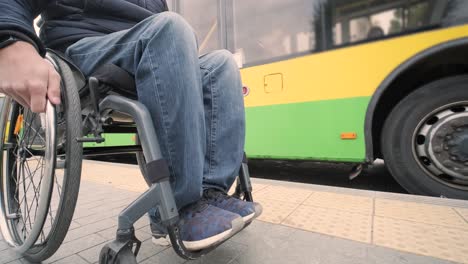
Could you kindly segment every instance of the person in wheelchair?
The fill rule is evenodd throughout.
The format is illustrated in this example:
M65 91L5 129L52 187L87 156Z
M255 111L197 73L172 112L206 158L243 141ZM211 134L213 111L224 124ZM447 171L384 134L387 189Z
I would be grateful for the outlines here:
M168 163L175 199L181 220L181 237L187 249L195 250L207 247L225 238L244 227L261 213L261 206L257 203L244 201L227 195L228 190L234 181L243 158L245 131L244 109L241 80L237 65L228 51L215 51L199 56L197 48L197 40L193 30L181 16L168 11L165 0L136 1L132 0L71 0L67 1L37 0L0 0L0 92L7 94L20 104L36 113L45 111L47 98L52 104L60 105L60 77L51 64L43 58L47 48L63 52L87 77L103 65L114 64L126 71L134 77L139 101L148 108L155 126L163 155ZM158 210L150 210L151 226L154 238L165 237L165 231L159 223ZM36 36L33 25L33 19L40 14L42 18L40 38Z

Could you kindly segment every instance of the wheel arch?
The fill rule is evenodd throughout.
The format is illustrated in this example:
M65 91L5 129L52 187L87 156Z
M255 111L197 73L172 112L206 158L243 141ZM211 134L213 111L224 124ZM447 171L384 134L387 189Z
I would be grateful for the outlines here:
M401 64L390 74L382 81L374 93L370 101L366 112L365 123L365 132L366 162L371 163L377 158L381 158L380 144L381 134L384 122L392 110L400 100L413 91L425 84L445 77L468 73L468 38L462 38L442 43L427 49L415 55Z

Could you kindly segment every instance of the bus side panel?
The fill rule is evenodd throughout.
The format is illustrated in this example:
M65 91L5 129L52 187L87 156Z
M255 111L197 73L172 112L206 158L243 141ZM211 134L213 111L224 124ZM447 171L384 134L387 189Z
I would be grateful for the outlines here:
M317 101L313 102L253 107L247 109L247 128L246 151L250 157L257 158L300 159L327 160L349 162L365 162L364 122L365 114L370 97L356 97L354 98ZM357 133L357 139L341 139L341 133Z
M365 162L365 154L364 131L366 111L371 97L382 81L399 65L419 53L437 44L466 36L468 25L430 31L344 48L241 69L243 82L250 90L245 100L247 119L247 141L246 151L249 157L323 160ZM339 134L347 132L357 132L357 140L342 141Z

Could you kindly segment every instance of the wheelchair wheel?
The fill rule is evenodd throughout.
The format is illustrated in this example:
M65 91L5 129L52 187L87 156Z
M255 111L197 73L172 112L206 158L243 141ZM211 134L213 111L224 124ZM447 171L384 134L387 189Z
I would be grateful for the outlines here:
M75 139L81 137L81 108L76 84L68 65L61 61L55 61L62 76L62 104L55 107L48 103L46 114L36 114L18 104L9 98L5 99L0 120L0 139L2 167L0 171L0 226L5 241L12 246L27 259L33 262L40 262L52 256L59 247L65 237L72 219L78 195L80 180L82 157L82 146ZM61 160L62 166L57 166L57 159Z

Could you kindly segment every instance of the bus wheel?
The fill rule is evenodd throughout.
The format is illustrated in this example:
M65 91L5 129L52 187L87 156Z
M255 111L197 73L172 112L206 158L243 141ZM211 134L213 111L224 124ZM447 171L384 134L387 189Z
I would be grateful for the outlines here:
M462 199L468 199L468 75L461 75L435 81L419 88L403 99L393 110L385 122L381 139L381 145L384 158L388 168L395 179L406 189L411 193Z

